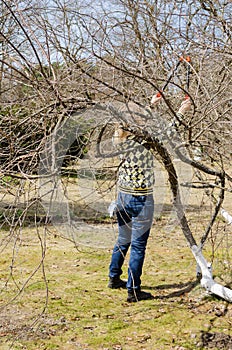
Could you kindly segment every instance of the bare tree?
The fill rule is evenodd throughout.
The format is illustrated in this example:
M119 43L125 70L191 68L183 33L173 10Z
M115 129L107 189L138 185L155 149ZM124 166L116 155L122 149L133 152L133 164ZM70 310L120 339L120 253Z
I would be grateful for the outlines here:
M70 230L68 238L75 239L78 245L78 238L73 237L73 222L70 213L70 201L64 189L60 198L56 189L63 189L64 181L61 175L67 154L71 160L78 159L88 150L94 171L94 181L99 174L99 159L109 162L113 155L111 150L105 154L103 150L112 133L114 123L124 121L127 114L129 122L128 129L137 137L141 137L151 143L154 150L161 160L168 174L178 218L183 232L204 275L203 284L209 289L215 291L211 276L202 255L202 248L213 231L217 216L221 211L227 223L232 223L231 215L223 204L225 197L228 204L231 193L231 171L230 167L231 149L230 127L231 123L231 3L224 1L161 1L138 1L124 0L101 4L82 2L77 6L76 1L13 1L1 0L1 97L1 150L0 154L1 170L1 184L3 225L10 227L9 240L16 239L22 226L32 214L36 225L41 218L41 200L46 202L43 223L45 227L49 220L59 219L59 203L65 203L65 220ZM179 193L180 184L175 176L176 170L168 146L175 150L175 154L182 162L190 165L194 172L194 181L181 185L203 189L213 206L208 226L200 235L200 244L192 232L181 202ZM181 122L176 114L177 107L186 94L192 101L192 112ZM162 107L156 111L150 110L150 100L154 93L160 93L163 98ZM166 135L169 124L179 123L177 142ZM139 115L150 127L141 129L135 117ZM231 302L231 291L224 289L218 293ZM112 187L115 181L115 168L107 163L113 172ZM42 263L45 256L45 242L42 242ZM42 178L42 185L38 189L38 182ZM0 242L4 248L5 238ZM94 143L97 151L93 152Z

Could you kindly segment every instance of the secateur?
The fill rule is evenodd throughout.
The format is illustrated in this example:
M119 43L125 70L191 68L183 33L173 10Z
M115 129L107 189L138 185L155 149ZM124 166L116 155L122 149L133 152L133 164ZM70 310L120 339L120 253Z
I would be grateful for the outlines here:
M191 68L190 64L191 60L190 56L186 56L186 57L181 56L178 61L172 72L165 83L163 87L156 95L157 97L161 97L162 94L167 87L173 77L178 69L181 63L184 62L186 65L186 87L185 91L186 91L185 99L188 99L189 97L188 90L189 92L190 78Z

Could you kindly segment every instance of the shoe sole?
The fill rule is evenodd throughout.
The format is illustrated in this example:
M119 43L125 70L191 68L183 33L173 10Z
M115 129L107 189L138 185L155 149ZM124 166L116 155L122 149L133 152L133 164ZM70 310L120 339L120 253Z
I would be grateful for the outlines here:
M154 296L150 295L151 296L143 297L137 297L137 298L135 297L127 298L127 302L132 303L132 302L136 302L144 300L150 300L154 299Z
M116 286L108 285L108 288L113 289L120 289L121 288L126 289L126 284L124 285Z

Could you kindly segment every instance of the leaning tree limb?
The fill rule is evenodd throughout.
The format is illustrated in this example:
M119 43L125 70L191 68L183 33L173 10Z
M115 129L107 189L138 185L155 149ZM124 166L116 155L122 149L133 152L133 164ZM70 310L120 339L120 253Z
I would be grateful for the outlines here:
M179 150L181 149L176 148L175 151L180 159L184 162L190 164L195 169L195 173L198 179L201 181L203 180L201 172L212 175L216 176L219 181L220 185L218 183L216 187L220 189L219 195L218 193L217 199L213 193L209 192L207 187L204 188L206 195L211 199L215 206L214 211L207 227L204 234L202 235L201 240L199 246L200 251L202 252L203 247L207 239L213 225L219 213L229 225L232 224L232 217L222 206L224 200L225 192L225 181L226 179L230 181L232 180L230 176L224 171L216 171L194 160L187 157ZM197 262L196 271L197 277L201 277L201 268ZM168 141L172 144L172 139ZM211 268L211 264L207 265ZM216 186L212 186L213 189Z
M208 268L208 263L204 257L202 251L202 245L203 241L201 240L200 246L197 246L196 242L193 236L187 221L181 200L178 181L177 175L171 158L166 149L157 140L153 140L151 146L161 157L163 163L168 174L170 186L172 191L173 199L173 204L176 211L179 222L183 232L187 240L190 245L191 250L195 258L197 263L201 270L202 277L201 281L201 285L208 291L232 303L232 290L229 289L215 282L212 276L211 272ZM216 206L213 217L211 219L206 232L204 236L204 240L207 238L209 230L214 222L219 211L224 197L224 192L223 192L225 180L224 172L216 174L220 177L222 188L220 195L220 198Z

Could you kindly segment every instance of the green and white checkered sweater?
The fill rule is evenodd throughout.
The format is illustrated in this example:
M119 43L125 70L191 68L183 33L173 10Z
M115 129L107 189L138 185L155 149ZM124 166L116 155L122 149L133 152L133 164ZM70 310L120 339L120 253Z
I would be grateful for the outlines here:
M121 156L120 154L121 162L119 169L118 178L118 190L122 192L131 194L136 195L147 195L153 193L154 178L153 159L153 154L148 149L143 146L143 142L139 143L133 140L133 136L129 136L126 141L120 144Z
M131 135L127 137L126 141L120 143L116 147L120 148L121 156L121 164L119 169L118 178L118 190L123 192L128 193L135 195L145 195L153 193L153 188L155 180L154 171L154 156L151 151L143 146L144 141L139 142L134 140L135 136ZM156 120L157 133L153 135L155 135L162 143L165 142L165 138L173 139L177 134L178 129L180 125L179 121L174 120L172 123L166 126L162 123L163 124L159 125ZM177 115L180 121L183 119L183 114L178 112Z

